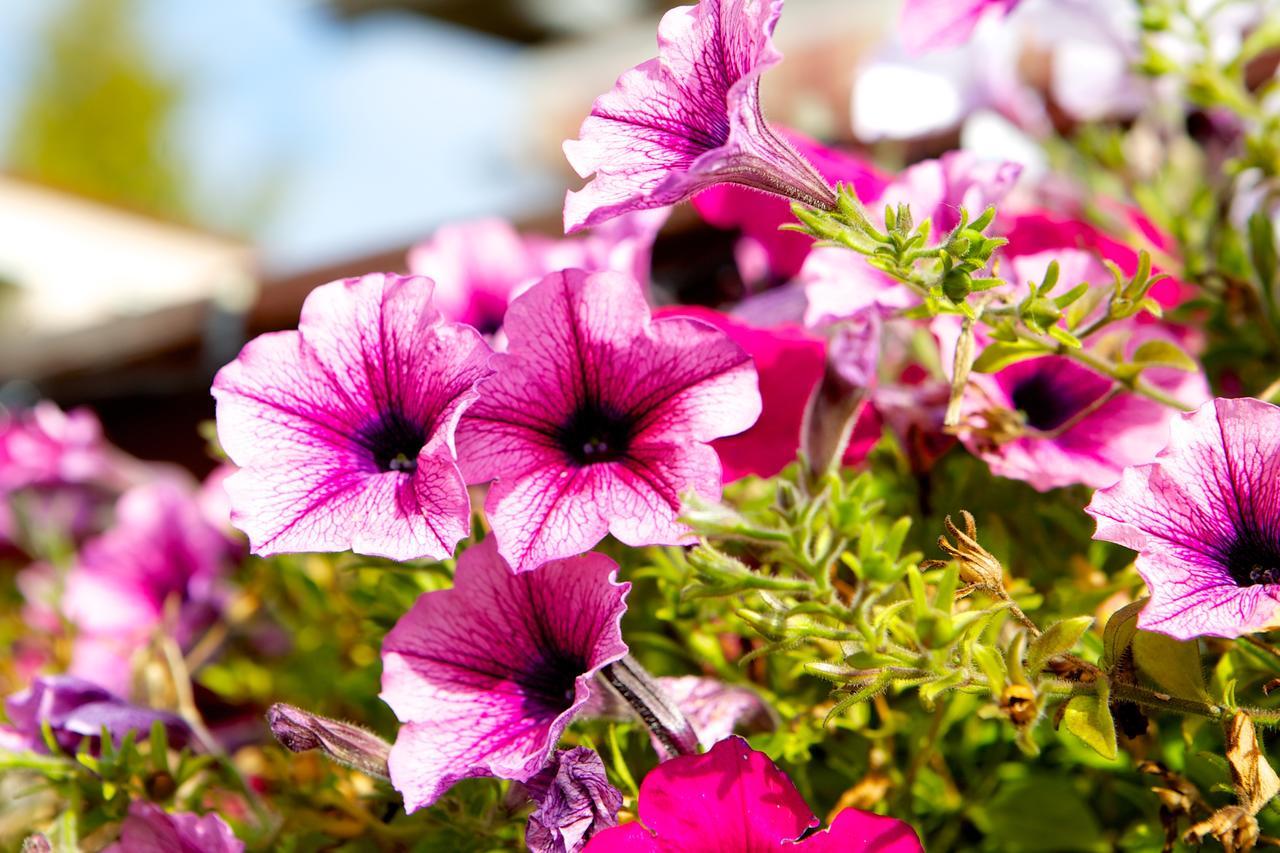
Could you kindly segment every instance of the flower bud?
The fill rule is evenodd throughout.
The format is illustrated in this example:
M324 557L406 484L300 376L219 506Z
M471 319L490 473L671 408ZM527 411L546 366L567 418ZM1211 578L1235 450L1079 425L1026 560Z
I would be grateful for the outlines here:
M376 735L358 726L312 714L290 705L279 703L268 709L267 720L274 735L283 746L293 752L303 752L319 748L329 758L343 765L372 776L389 779L387 762L391 746Z

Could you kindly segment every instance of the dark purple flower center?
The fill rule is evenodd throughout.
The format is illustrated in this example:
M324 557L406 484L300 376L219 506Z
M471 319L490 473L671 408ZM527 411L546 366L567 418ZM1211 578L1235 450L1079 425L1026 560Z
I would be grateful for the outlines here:
M1050 431L1061 426L1079 413L1084 407L1074 395L1064 394L1060 385L1055 385L1052 377L1042 372L1032 374L1014 387L1010 397L1015 408L1024 414L1027 425L1039 431Z
M555 437L558 444L574 464L584 466L596 463L616 461L625 457L630 448L633 437L634 419L604 404L589 401L580 404L557 432Z
M1235 540L1227 551L1225 560L1227 568L1237 586L1242 587L1264 584L1280 584L1280 540L1276 537L1267 537L1256 532L1246 530Z
M398 411L392 411L383 416L380 420L359 431L356 437L357 442L368 450L377 469L383 472L404 472L411 473L416 470L416 459L426 441L427 430L424 426L414 423Z
M588 669L585 660L574 654L552 652L544 655L537 665L520 680L529 693L526 702L540 710L551 710L558 714L569 708L573 703L576 692L576 680Z

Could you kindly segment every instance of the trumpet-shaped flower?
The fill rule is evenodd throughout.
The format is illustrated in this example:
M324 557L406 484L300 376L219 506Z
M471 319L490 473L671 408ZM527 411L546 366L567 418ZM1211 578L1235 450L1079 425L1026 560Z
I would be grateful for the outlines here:
M1199 636L1235 637L1280 625L1280 408L1257 400L1218 398L1173 422L1169 444L1152 463L1128 468L1112 487L1096 492L1087 510L1098 522L1094 538L1114 542L1139 552L1135 565L1149 587L1151 599L1139 615L1138 627L1186 639Z
M652 320L638 283L619 273L570 270L552 274L513 301L507 317L508 352L494 355L495 375L481 383L481 397L464 416L458 431L459 463L471 484L495 480L484 505L503 556L516 571L527 571L546 561L584 552L610 532L629 545L676 544L687 541L688 529L678 521L682 494L693 492L710 501L720 497L721 468L710 440L740 432L754 423L761 409L756 373L747 354L720 331L696 320L674 317Z
M663 17L658 30L659 56L623 73L612 90L596 100L576 139L563 144L567 159L581 177L595 176L582 190L566 194L565 227L569 233L626 212L674 204L715 183L736 183L790 198L812 206L834 207L834 194L820 174L765 122L759 104L759 75L782 59L770 39L781 11L782 0L702 0L695 6L675 7Z
M901 821L854 809L841 810L829 828L800 838L819 823L789 778L765 754L751 749L742 738L732 737L716 744L707 754L678 757L658 765L644 780L639 792L639 822L608 829L595 836L586 846L587 853L665 853L669 851L739 851L829 853L922 853L923 849L912 827Z
M431 302L433 284L426 278L373 274L319 286L305 301L298 330L266 334L247 344L237 359L220 370L213 384L220 442L240 470L225 481L234 523L248 535L254 553L351 550L398 559L447 557L469 529L469 499L454 458L453 434L462 411L475 399L475 383L487 374L488 348L474 328L445 322Z
M627 654L620 627L629 584L615 582L616 565L604 555L588 554L545 564L533 572L513 573L490 538L466 550L459 560L453 589L424 593L383 641L383 698L403 723L388 760L391 778L410 811L434 802L449 786L462 779L486 775L525 781L537 774L551 757L560 734L587 701L595 672Z
M593 270L611 269L632 274L640 282L648 281L652 244L668 213L665 208L638 212L609 221L585 236L558 240L519 233L504 219L483 219L442 226L427 240L414 247L407 256L411 272L434 280L433 303L447 319L468 324L487 335L499 331L509 300L550 272L570 268Z
M237 838L227 824L216 814L197 815L193 813L170 813L151 803L139 800L130 803L128 815L122 823L119 840L105 849L103 853L242 853L245 844Z

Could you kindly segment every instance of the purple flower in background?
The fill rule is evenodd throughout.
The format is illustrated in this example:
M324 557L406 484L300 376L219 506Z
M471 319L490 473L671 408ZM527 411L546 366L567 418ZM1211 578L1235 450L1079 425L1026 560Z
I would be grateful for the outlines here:
M458 431L459 462L470 484L495 480L484 505L503 556L516 571L527 571L546 561L584 552L610 532L628 545L677 544L686 540L689 530L678 521L682 494L692 492L714 501L721 491L721 466L710 440L744 431L757 419L761 406L756 373L748 356L722 332L697 320L675 317L652 320L641 289L633 279L619 273L570 270L551 275L513 301L507 316L508 352L494 356L495 375L481 384L481 397L463 418Z
M263 555L294 551L354 551L397 559L446 558L469 529L469 499L453 454L453 433L462 411L476 398L475 383L487 374L488 348L474 328L445 322L431 302L432 283L425 278L375 274L320 286L305 301L298 330L266 334L247 344L237 359L221 370L213 383L220 442L240 470L226 481L234 523L247 534L254 552Z
M596 751L583 747L558 751L550 764L524 785L537 807L529 818L525 835L526 844L532 853L575 853L583 848L588 840L598 832L617 825L617 813L623 802L622 794L608 782L604 764Z
M498 332L510 299L551 272L569 268L594 270L611 269L632 274L641 283L649 279L650 255L654 239L669 213L665 208L618 217L580 237L556 240L537 235L522 235L504 219L482 219L442 226L427 240L412 248L407 258L411 272L434 280L433 304L447 319L469 324L486 335Z
M782 8L782 0L702 0L695 6L676 7L663 16L658 32L659 56L621 74L613 90L597 98L576 139L564 142L566 158L581 177L595 176L582 190L566 194L564 219L568 233L626 212L674 204L715 183L737 183L819 207L833 208L836 198L824 179L793 147L767 125L759 109L759 76L782 58L770 40Z
M129 812L122 824L119 840L105 849L102 853L242 853L244 845L220 817L213 813L202 816L190 813L170 813L151 803L140 801L130 802Z
M138 739L146 739L155 721L164 724L171 745L179 747L190 741L191 731L181 718L173 714L132 705L98 685L74 675L38 676L28 689L7 697L5 709L10 721L10 726L0 726L0 748L16 751L29 750L44 753L47 749L42 733L43 723L48 723L59 746L73 752L84 738L100 738L104 725L114 742L119 743L129 731L135 731Z
M563 730L587 701L595 672L627 654L620 627L629 584L615 582L616 564L605 556L593 553L548 563L533 572L513 573L490 538L466 550L459 559L453 589L424 593L383 642L383 698L403 723L388 760L391 778L410 812L433 802L460 779L489 775L525 782L547 763Z
M919 52L961 44L968 39L981 18L989 12L1003 16L1013 9L1021 0L906 0L902 10L899 29L904 46L911 52Z
M909 204L915 221L931 220L933 234L939 236L955 228L960 220L960 208L964 206L973 220L988 207L999 203L1010 193L1022 171L1022 165L1013 162L980 159L970 151L952 151L938 159L922 161L906 169L884 190L878 201L881 210L887 205Z
M90 677L114 690L127 691L131 674L130 658L164 622L170 606L178 622L168 627L184 646L211 622L221 608L221 581L238 549L224 532L210 523L193 492L176 481L162 479L127 491L117 503L114 525L105 533L87 542L67 576L62 603L63 615L77 628L71 673Z
M1118 483L1096 493L1086 511L1098 521L1094 538L1114 542L1137 551L1136 567L1149 587L1151 599L1139 615L1138 627L1185 639L1201 636L1235 637L1280 625L1280 408L1257 400L1218 398L1174 422L1170 441L1154 462L1126 469Z

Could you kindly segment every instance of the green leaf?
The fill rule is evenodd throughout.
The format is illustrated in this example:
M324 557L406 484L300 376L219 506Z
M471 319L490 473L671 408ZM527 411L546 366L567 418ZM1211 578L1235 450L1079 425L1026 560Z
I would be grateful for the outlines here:
M1271 219L1264 213L1260 211L1250 216L1247 229L1250 260L1260 284L1269 309L1275 307L1273 294L1280 262L1277 257L1277 239Z
M1050 351L1038 343L1029 341L1003 342L998 341L988 345L974 361L972 370L979 373L994 373L1012 364L1042 355Z
M1068 703L1063 714L1062 722L1066 729L1092 748L1100 755L1108 759L1115 759L1118 753L1114 722L1109 707L1109 690L1104 682L1099 683L1097 694L1074 696Z
M1150 679L1163 690L1177 697L1212 702L1208 693L1201 662L1198 640L1181 641L1163 634L1138 630L1132 641L1135 663L1141 673Z
M1102 830L1092 809L1070 778L1044 773L1003 781L995 796L988 803L975 804L975 821L987 837L984 849L1015 853L1059 853L1113 849L1102 837Z
M1140 345L1134 353L1131 362L1145 367L1150 366L1157 366L1168 367L1189 372L1194 372L1198 370L1198 364L1174 344L1168 341L1156 339L1147 341Z
M1030 644L1027 655L1027 668L1033 674L1039 673L1051 658L1067 653L1072 649L1092 624L1093 620L1091 616L1081 616L1056 622Z
M1103 637L1104 644L1103 667L1108 670L1114 667L1129 648L1138 629L1136 622L1138 615L1149 599L1144 597L1115 611L1106 624Z

